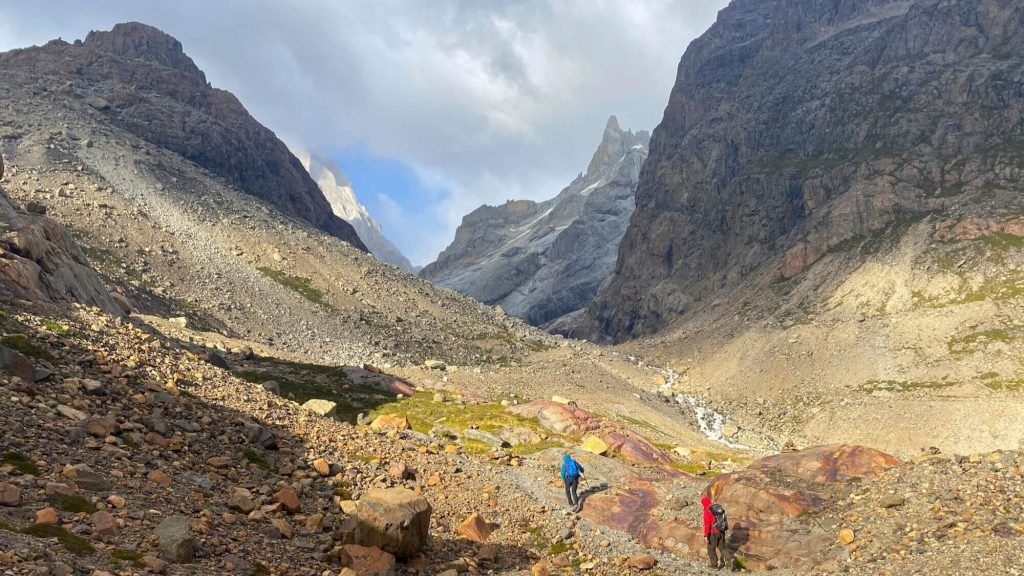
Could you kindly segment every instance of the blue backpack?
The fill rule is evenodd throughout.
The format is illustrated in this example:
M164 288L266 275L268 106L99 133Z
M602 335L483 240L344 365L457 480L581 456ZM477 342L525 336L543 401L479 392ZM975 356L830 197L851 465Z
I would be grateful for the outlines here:
M580 472L578 464L575 460L570 458L565 464L565 475L570 478L579 476Z

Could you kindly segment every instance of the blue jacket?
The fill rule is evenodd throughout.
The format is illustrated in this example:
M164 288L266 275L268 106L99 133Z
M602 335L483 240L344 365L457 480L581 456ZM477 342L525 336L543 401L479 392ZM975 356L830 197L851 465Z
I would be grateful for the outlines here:
M568 466L570 462L575 463L576 467L580 473L585 473L584 469L579 463L574 460L566 453L563 457L563 461L561 466L560 473L561 477L563 481L569 479L570 477L575 478L579 477L579 474L569 475L567 473Z

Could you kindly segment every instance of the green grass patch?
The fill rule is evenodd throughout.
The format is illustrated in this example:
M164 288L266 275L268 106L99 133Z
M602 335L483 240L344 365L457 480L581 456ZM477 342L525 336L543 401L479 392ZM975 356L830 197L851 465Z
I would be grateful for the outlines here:
M49 319L45 319L42 323L43 327L48 330L57 334L66 334L70 332L70 328L67 327L53 320Z
M570 551L573 549L571 545L568 541L563 540L561 541L552 543L549 547L548 551L549 555L553 556L565 553Z
M1009 329L1005 328L995 328L990 329L971 333L965 335L952 338L947 342L948 351L952 354L964 354L976 352L986 344L992 342L1010 343L1017 335Z
M241 451L245 458L251 463L265 470L272 470L271 464L263 458L260 454L250 447L243 447Z
M983 385L988 388L995 391L1020 392L1024 387L1024 379L994 379L983 382Z
M994 371L989 371L980 375L978 379L985 380L990 380L998 378L1000 374Z
M868 381L860 387L860 390L869 393L877 391L902 392L907 392L917 390L933 390L946 388L954 386L958 383L954 381L908 381L886 380L873 380Z
M293 400L300 404L312 399L323 399L337 403L336 418L354 424L359 412L366 412L380 403L392 400L390 396L376 390L360 388L356 390L349 387L350 381L341 367L294 363L275 360L264 364L266 368L237 370L233 372L237 377L250 382L260 384L269 381L277 381L282 396Z
M117 548L110 553L111 562L116 566L127 562L136 568L142 568L146 566L142 560L143 555L138 552L120 548Z
M70 552L79 555L93 554L95 550L88 540L84 538L71 533L59 526L51 525L33 524L20 530L21 533L38 538L51 539L55 539Z
M84 497L78 495L62 494L56 493L47 496L47 501L56 508L62 511L70 513L86 513L91 514L97 510L91 501Z
M33 343L23 334L9 334L0 339L0 344L17 351L26 356L38 359L46 360L51 362L56 361L54 357L48 350Z
M371 419L381 415L394 414L406 417L415 431L427 433L436 425L440 425L457 435L461 435L466 429L474 426L485 432L496 434L505 428L524 428L550 437L546 441L535 445L523 444L506 450L512 454L522 455L557 446L564 446L565 438L557 437L542 429L534 419L526 418L507 412L504 406L494 403L483 403L433 402L433 392L420 392L412 396L390 402L377 407L369 415ZM464 446L468 453L485 452L491 448L482 443L465 439ZM453 394L445 393L449 398Z
M41 472L39 469L29 457L21 452L14 451L4 454L0 462L14 467L14 469L25 475L40 476Z
M328 309L333 309L324 299L323 292L313 286L311 280L304 277L292 275L267 267L258 267L257 270L269 278L281 285L294 291L307 300Z
M660 429L648 422L626 415L619 414L615 416L623 421L642 429L647 430L660 435L665 436L665 433ZM672 451L670 447L668 451Z

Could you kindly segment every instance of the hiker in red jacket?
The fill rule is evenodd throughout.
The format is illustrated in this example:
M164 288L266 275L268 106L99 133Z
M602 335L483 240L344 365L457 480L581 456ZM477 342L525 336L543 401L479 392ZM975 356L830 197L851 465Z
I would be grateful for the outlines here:
M700 500L703 508L703 525L710 565L711 569L720 569L726 566L725 532L727 524L725 517L724 509L718 506L721 511L721 518L716 518L711 509L712 505L711 499L705 496ZM720 529L716 527L717 523L725 529Z

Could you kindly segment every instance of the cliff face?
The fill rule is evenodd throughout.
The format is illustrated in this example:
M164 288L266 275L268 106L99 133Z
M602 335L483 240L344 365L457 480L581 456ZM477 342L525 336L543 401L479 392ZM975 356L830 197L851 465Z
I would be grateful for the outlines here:
M798 274L844 241L878 232L896 223L931 213L952 217L966 211L1019 210L1019 184L1024 146L1024 4L1010 0L837 0L825 1L737 0L721 11L717 22L685 51L662 123L656 128L636 194L636 210L621 244L613 276L582 319L581 332L594 338L617 340L657 331L714 295L723 295L756 277L767 275L784 279ZM1005 193L1007 202L997 207L977 199Z
M585 174L581 174L555 198L544 202L510 201L499 207L483 206L464 217L452 244L420 272L422 277L486 303L500 305L508 313L542 327L587 305L613 267L617 246L633 209L633 193L647 150L649 136L644 130L636 133L621 130L614 115L607 123L601 143L595 152Z
M52 41L44 46L0 53L0 71L8 80L43 91L59 85L62 95L84 98L110 122L152 144L178 154L286 213L365 250L365 246L348 223L334 215L326 199L298 161L274 133L254 120L231 93L208 86L204 75L183 51L180 42L153 27L136 23L117 24L110 32L91 32L83 42Z

